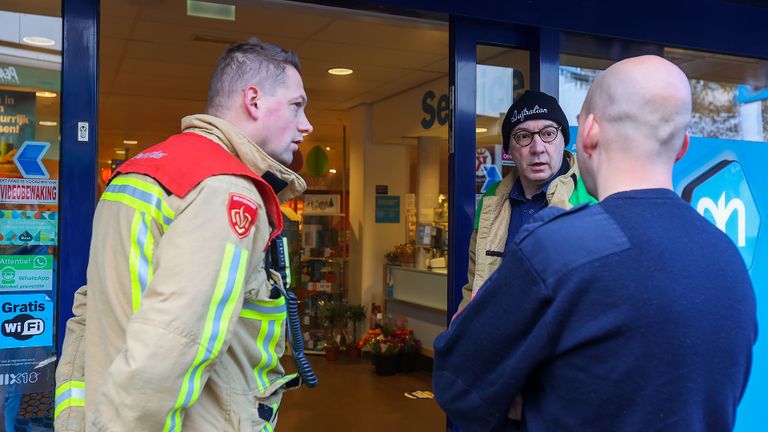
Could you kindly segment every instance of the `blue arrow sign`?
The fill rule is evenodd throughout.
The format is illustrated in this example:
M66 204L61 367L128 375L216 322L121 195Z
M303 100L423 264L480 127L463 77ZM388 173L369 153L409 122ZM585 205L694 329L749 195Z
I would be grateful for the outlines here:
M751 86L745 85L738 85L737 88L736 101L740 104L744 104L752 102L760 101L768 98L768 88L764 88L759 90L753 90Z
M18 152L14 157L14 162L24 178L32 178L45 179L49 178L49 174L41 161L44 155L50 147L51 144L47 142L25 141Z
M482 194L492 185L497 182L501 180L501 175L499 171L497 166L492 164L487 164L483 166L486 176L486 180L481 189Z

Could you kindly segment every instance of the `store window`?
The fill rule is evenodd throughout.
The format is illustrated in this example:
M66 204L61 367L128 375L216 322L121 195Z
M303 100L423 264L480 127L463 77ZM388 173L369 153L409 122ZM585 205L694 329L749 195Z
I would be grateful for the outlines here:
M62 28L60 2L55 1L18 3L19 8L0 10L0 297L2 301L0 312L0 398L3 408L0 412L0 429L10 431L53 430L54 373L56 350L55 308L57 295L58 220L61 41Z
M524 50L482 45L477 45L477 54L476 129L476 199L480 198L490 186L499 181L507 174L514 163L503 150L501 126L507 111L515 99L530 88L529 65L530 53Z
M559 99L570 122L574 125L582 104L592 83L600 72L616 61L636 55L651 54L662 56L679 66L688 76L692 91L693 112L689 132L696 137L756 141L768 140L768 79L765 72L768 67L768 61L699 51L604 39L581 35L566 35L564 39L564 51L560 57Z

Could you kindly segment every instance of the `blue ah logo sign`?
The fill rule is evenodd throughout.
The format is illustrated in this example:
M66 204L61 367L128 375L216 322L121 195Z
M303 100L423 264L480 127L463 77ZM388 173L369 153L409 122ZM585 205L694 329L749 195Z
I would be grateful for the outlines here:
M751 269L760 226L760 216L742 168L738 162L731 161L709 177L695 188L691 197L691 203L701 215L714 224L731 238L737 246L747 266Z

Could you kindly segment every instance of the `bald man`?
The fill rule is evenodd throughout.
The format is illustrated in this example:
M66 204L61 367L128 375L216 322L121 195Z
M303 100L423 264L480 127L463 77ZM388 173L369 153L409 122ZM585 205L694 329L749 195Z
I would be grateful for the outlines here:
M516 430L507 416L517 393L523 393L523 430L532 431L727 431L734 427L736 409L746 387L757 330L754 292L746 268L734 244L672 191L672 165L685 154L689 141L687 128L691 115L691 91L685 74L673 64L653 55L619 61L600 75L591 88L578 119L577 158L587 189L601 203L567 210L548 207L521 229L512 246L505 250L503 262L469 305L435 341L434 389L438 403L463 432Z

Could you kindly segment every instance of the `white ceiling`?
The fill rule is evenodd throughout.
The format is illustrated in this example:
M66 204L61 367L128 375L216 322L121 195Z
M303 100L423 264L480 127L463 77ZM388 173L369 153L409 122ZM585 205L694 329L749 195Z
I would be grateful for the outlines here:
M186 16L186 1L176 0L103 0L101 9L99 158L102 162L119 156L113 152L115 147L128 147L121 142L126 139L139 140L138 148L153 144L178 131L180 117L203 111L209 79L216 62L228 43L244 40L251 36L294 50L300 58L304 82L309 99L308 115L316 130L303 143L307 149L316 144L341 147L341 125L347 122L349 109L361 103L373 102L445 76L448 72L448 31L446 23L419 21L400 17L394 18L286 2L266 1L237 2L235 22ZM330 76L327 69L340 66L352 68L356 73L345 77ZM131 147L131 155L139 150Z

